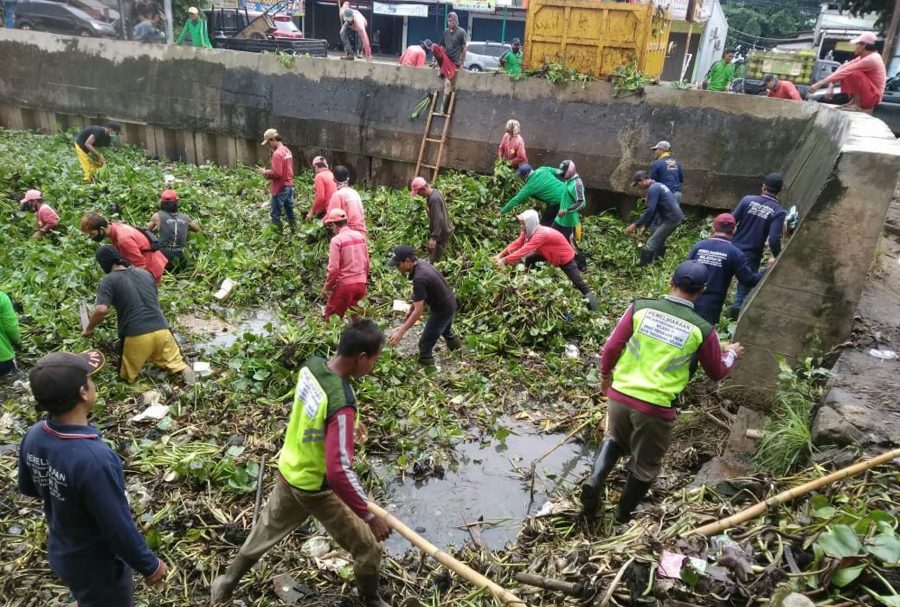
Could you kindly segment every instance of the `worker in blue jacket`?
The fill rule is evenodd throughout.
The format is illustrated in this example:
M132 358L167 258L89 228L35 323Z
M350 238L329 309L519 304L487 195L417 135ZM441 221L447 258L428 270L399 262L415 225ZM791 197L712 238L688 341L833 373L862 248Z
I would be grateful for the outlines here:
M643 247L638 266L644 266L652 262L656 259L664 257L666 252L666 241L670 234L674 231L684 218L683 212L669 189L664 185L653 180L647 171L638 171L633 175L632 185L642 189L646 190L646 209L639 219L625 228L625 234L631 234L637 231L642 234L654 221L658 214L660 223Z
M80 354L58 352L46 355L37 362L30 374L30 387L39 409L48 413L48 417L31 426L21 443L19 451L18 486L22 493L42 500L48 528L47 554L51 568L70 589L80 607L131 607L133 603L132 570L138 571L147 585L155 585L167 575L167 565L152 552L134 523L127 499L121 460L102 439L98 430L87 421L96 398L96 389L91 377L105 362L100 351L93 350Z
M777 257L780 253L786 212L777 200L783 186L782 174L772 173L764 177L761 194L745 196L732 213L738 225L731 242L745 253L750 269L755 272L759 270L765 246L767 242L772 254ZM730 316L736 318L750 289L739 283L735 300L731 307Z
M682 189L684 178L681 163L672 156L670 142L663 140L651 148L656 158L650 168L650 178L666 186L671 192L680 208L682 200ZM650 235L654 232L660 221L658 217L650 227Z
M764 273L751 271L744 253L731 242L736 226L735 218L730 213L723 213L716 217L713 224L713 233L711 237L694 244L687 259L698 261L707 267L707 287L698 300L694 302L694 311L713 325L718 324L732 278L737 277L739 284L749 289L756 285Z

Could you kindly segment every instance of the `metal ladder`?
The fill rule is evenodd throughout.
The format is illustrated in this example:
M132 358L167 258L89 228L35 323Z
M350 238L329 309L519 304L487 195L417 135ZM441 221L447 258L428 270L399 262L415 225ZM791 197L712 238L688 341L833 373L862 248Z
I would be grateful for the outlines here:
M423 137L421 143L416 166L416 176L423 176L421 172L422 168L432 169L433 173L429 182L433 183L438 175L451 119L455 104L455 91L451 91L446 113L435 113L435 107L441 94L436 92L432 96ZM435 164L424 163L425 153L429 144L439 144ZM440 138L432 137L431 132L434 118L442 118L444 122L441 129Z

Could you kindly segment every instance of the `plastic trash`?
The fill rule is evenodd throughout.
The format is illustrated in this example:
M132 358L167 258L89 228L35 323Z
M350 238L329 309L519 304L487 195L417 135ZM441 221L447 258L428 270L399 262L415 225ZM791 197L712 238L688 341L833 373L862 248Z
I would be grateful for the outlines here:
M220 289L213 295L217 300L221 301L227 298L231 293L236 285L234 281L229 278L223 280L220 286Z
M894 350L886 349L878 349L874 348L869 350L869 354L874 357L883 360L892 360L897 359L897 354Z
M133 422L138 422L146 420L160 420L168 414L170 407L166 405L155 404L148 407L142 412L129 419Z
M401 300L393 299L392 311L395 312L408 313L412 306L407 302Z
M193 370L196 376L201 377L210 375L212 373L211 364L208 362L198 361L193 364Z
M570 359L577 359L580 355L580 351L578 347L573 344L566 344L564 352L565 356Z

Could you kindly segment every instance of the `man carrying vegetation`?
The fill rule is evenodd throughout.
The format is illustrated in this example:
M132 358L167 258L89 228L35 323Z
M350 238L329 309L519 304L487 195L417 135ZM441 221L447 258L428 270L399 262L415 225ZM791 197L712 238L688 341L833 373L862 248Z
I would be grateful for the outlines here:
M333 171L336 190L328 202L327 211L337 208L342 209L346 214L349 227L353 230L366 234L365 214L362 201L358 192L350 186L350 174L348 168L338 164Z
M713 233L711 237L694 244L687 259L699 261L706 266L708 274L707 285L702 295L695 303L694 309L702 317L715 326L719 321L732 278L737 277L740 284L749 289L756 285L763 275L751 269L743 252L731 242L736 226L736 219L730 213L723 213L716 217L713 224Z
M631 234L637 231L642 234L648 227L652 225L656 217L660 215L660 222L642 249L638 266L644 266L664 257L666 253L666 241L671 234L678 226L684 218L684 214L670 190L664 185L653 180L646 171L637 171L633 177L632 185L646 190L646 209L639 219L625 228L625 234Z
M429 306L430 312L418 344L419 352L419 365L426 367L436 366L432 350L439 338L443 337L450 352L462 348L462 340L454 333L452 325L457 308L455 295L442 275L430 264L417 260L413 247L403 245L395 248L388 266L395 267L403 274L408 274L413 284L412 295L412 304L402 325L394 330L389 337L389 343L393 348L398 345L408 330L414 326L423 315L425 303Z
M468 38L466 30L459 26L459 19L456 12L449 12L447 16L447 27L443 33L438 45L445 55L450 65L441 65L441 71L444 78L444 95L438 107L438 113L446 114L449 109L450 95L455 88L455 84L459 73L463 68L466 55ZM436 52L432 50L437 60L440 51Z
M154 278L157 286L161 280L168 261L165 255L154 247L147 235L139 229L120 223L110 223L99 213L92 212L84 215L80 223L80 230L96 242L101 242L107 237L117 250L130 264L136 268L146 269Z
M544 203L545 207L539 223L544 226L552 226L559 211L560 203L565 192L565 184L556 176L557 168L547 166L532 170L532 166L526 163L520 166L517 172L518 176L525 182L519 192L501 208L500 213L504 214L509 212L531 197L535 198Z
M168 189L162 192L160 199L161 210L154 214L151 218L147 229L159 234L159 249L168 260L168 268L173 271L178 271L185 266L184 250L189 232L201 233L201 227L186 215L178 212L178 196L174 190Z
M13 373L17 370L15 358L15 349L20 346L21 336L18 317L10 297L4 292L0 291L0 377Z
M721 92L727 91L734 78L735 66L733 62L735 51L732 49L726 49L723 55L723 58L712 65L701 83L701 88Z
M315 173L314 180L314 200L311 208L306 217L306 221L311 221L315 218L321 219L325 215L329 201L337 190L337 186L335 182L334 176L328 166L327 160L322 156L317 156L312 160L312 165Z
M758 272L764 251L767 242L774 257L780 255L786 212L781 206L777 198L783 186L782 174L772 173L764 177L761 195L744 196L734 211L733 216L738 224L731 242L744 253L751 271ZM736 319L746 297L751 289L739 283L737 287L736 296L729 313L730 318Z
M206 21L200 17L198 8L191 6L188 11L189 18L185 23L175 44L180 46L189 35L192 46L202 48L212 48L208 33Z
M47 554L51 568L69 589L80 607L127 607L133 604L133 570L141 574L149 587L158 583L167 575L167 565L152 552L136 527L129 508L120 458L102 439L98 430L87 422L96 399L96 388L91 378L104 364L103 354L95 350L79 354L59 352L46 355L37 362L30 374L30 385L38 409L48 412L48 418L37 422L28 430L19 448L18 485L20 493L43 500L48 530Z
M145 270L133 267L113 245L104 245L96 251L96 260L106 274L99 284L95 307L87 326L81 334L87 338L106 317L111 305L116 311L121 352L120 377L129 383L133 383L146 363L151 362L172 373L181 373L186 384L194 383L194 372L185 364L180 351L159 304L157 288L152 276Z
M343 318L347 310L357 304L366 295L369 270L369 257L365 235L348 227L346 212L336 207L328 212L323 221L326 228L332 236L329 248L329 257L326 280L322 292L328 298L324 313L326 321L333 315Z
M493 258L498 267L502 269L506 265L514 266L522 259L528 265L544 260L551 264L560 268L584 297L590 310L595 312L600 310L596 297L584 280L575 260L575 251L567 238L559 231L539 224L537 211L528 210L517 216L521 229L519 237Z
M571 242L576 235L580 240L580 218L578 212L586 206L585 188L582 180L578 174L574 162L570 160L564 160L560 165L556 173L557 178L563 182L564 190L558 211L552 227L561 233Z
M454 227L450 218L445 201L440 191L434 188L422 177L415 177L411 183L410 190L411 199L421 195L426 198L426 206L429 222L429 239L427 245L427 249L430 254L430 260L432 264L439 262L448 243L453 233Z
M112 142L111 133L121 134L121 126L117 123L110 123L105 126L91 126L84 128L75 138L75 151L83 172L84 183L92 181L94 173L107 162L106 158L99 152L97 148L110 146Z
M661 299L637 299L630 305L603 348L600 366L601 392L607 396L608 427L590 476L582 487L582 517L589 524L593 522L603 493L604 481L620 457L631 454L630 470L615 513L616 522L628 523L634 509L644 497L660 471L663 457L670 443L676 415L675 400L687 385L698 360L711 380L717 381L728 375L743 352L742 346L736 342L722 350L714 327L694 311L694 304L701 296L708 280L707 268L700 261L688 260L677 266L671 281L671 294Z
M20 202L21 206L26 210L35 214L37 228L31 238L38 239L42 239L57 228L59 221L59 215L43 200L42 193L38 190L30 188Z
M278 466L278 474L275 486L255 526L225 573L216 577L211 586L211 602L215 605L227 603L241 578L268 550L311 517L315 518L341 547L352 554L357 588L366 607L388 607L378 594L381 544L391 533L385 521L367 510L367 498L352 468L354 452L354 429L357 422L357 400L349 380L370 374L381 353L385 337L372 320L355 318L343 331L335 356L329 360L314 356L305 362L298 375L293 405Z
M296 222L294 212L293 160L291 152L287 146L282 143L282 139L276 129L270 128L265 131L262 145L268 147L272 152L269 170L259 167L256 171L270 181L270 216L273 224L281 231L283 223L281 219L282 211L286 216L292 233L296 230Z

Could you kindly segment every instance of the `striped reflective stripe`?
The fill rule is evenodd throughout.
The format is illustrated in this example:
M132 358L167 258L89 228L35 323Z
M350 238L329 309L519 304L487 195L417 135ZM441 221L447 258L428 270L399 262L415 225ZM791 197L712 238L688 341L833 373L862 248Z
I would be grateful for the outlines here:
M339 452L342 470L353 488L363 501L368 501L367 497L360 484L357 477L352 469L346 445L346 440L353 440L352 433L348 431L345 415L338 415L339 433Z

